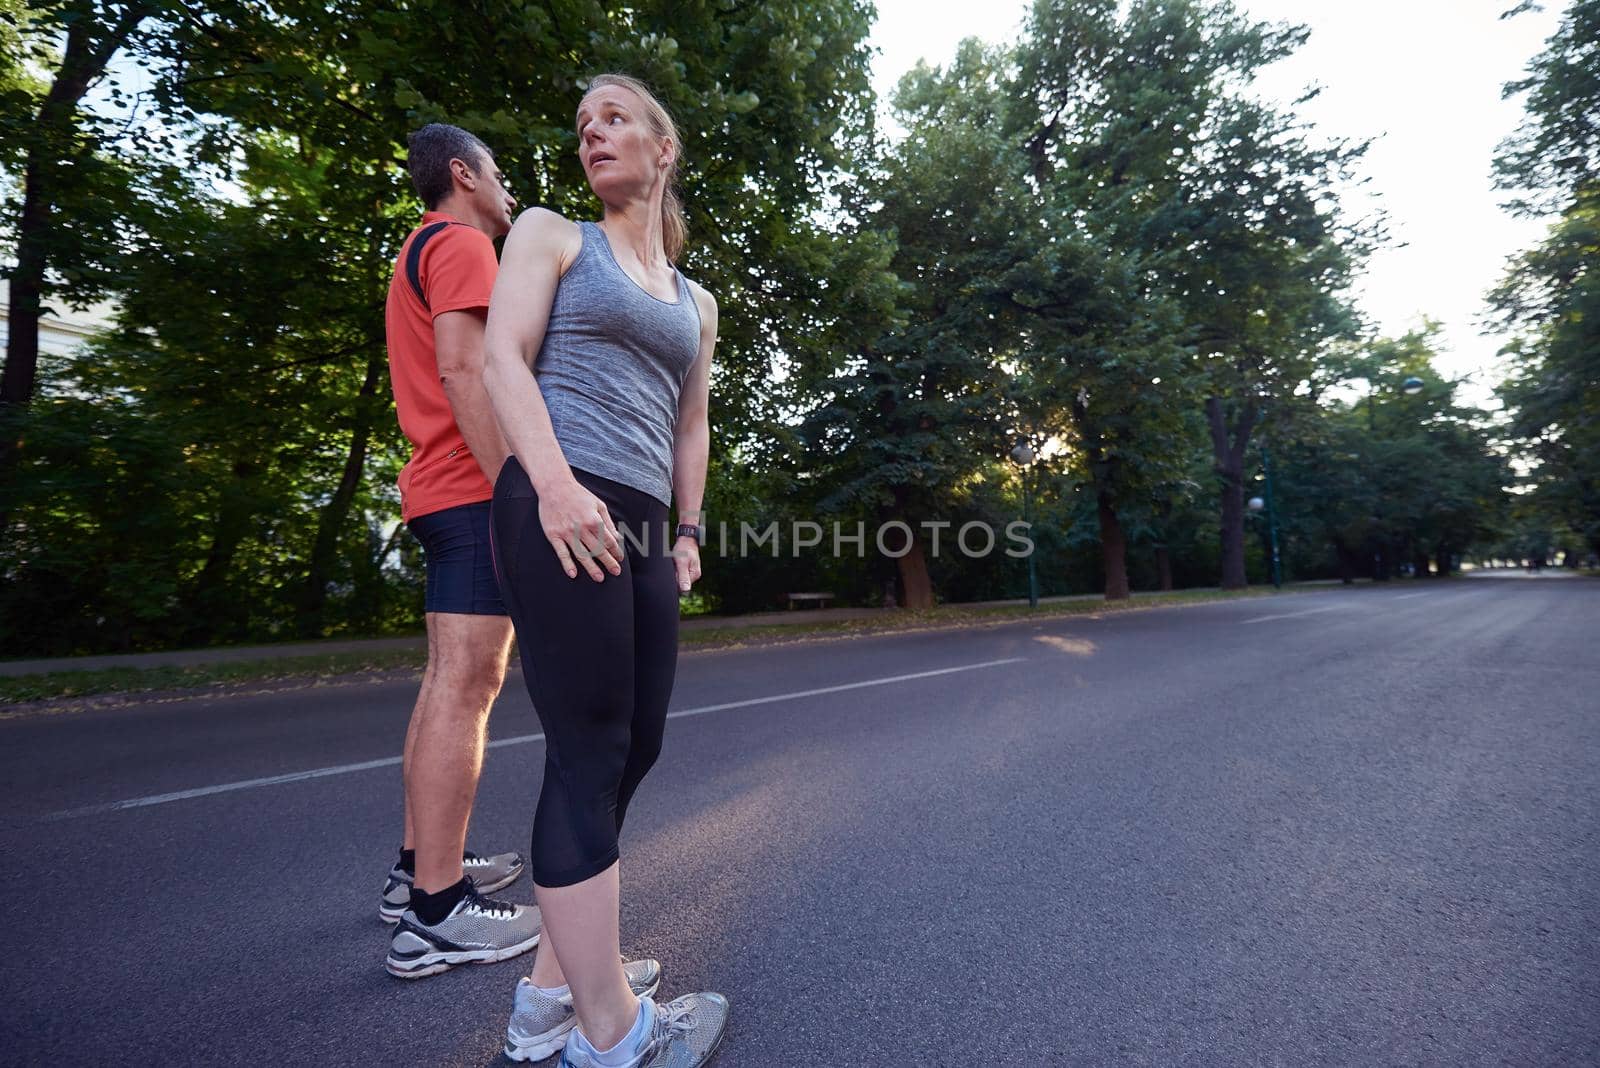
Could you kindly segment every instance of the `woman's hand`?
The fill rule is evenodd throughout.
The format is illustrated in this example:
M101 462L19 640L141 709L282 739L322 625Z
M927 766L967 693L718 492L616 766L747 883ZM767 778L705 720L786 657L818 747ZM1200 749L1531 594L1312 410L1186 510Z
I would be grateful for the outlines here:
M578 562L595 582L603 581L602 567L614 576L620 574L622 552L618 535L604 503L575 480L570 478L539 497L539 515L543 531L559 558L569 578L576 578Z
M698 543L695 538L686 535L678 538L672 552L677 576L679 593L688 593L693 583L701 577L701 567Z

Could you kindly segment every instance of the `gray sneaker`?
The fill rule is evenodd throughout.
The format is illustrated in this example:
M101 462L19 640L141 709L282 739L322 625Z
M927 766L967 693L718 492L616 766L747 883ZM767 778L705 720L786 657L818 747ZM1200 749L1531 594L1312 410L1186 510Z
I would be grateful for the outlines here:
M711 1059L726 1030L729 1014L729 1004L726 998L717 993L695 993L681 996L660 1006L651 1005L654 1015L650 1034L644 1046L629 1064L629 1068L699 1068ZM596 1068L593 1058L577 1050L576 1043L568 1043L557 1068Z
M469 878L465 895L452 912L434 926L425 925L409 908L403 913L393 934L385 964L390 975L410 979L433 975L462 963L491 963L505 960L535 948L541 937L541 913L537 906L516 905L484 898Z
M469 851L463 855L463 873L471 877L481 893L490 894L509 886L519 878L526 865L521 853L513 852L482 856ZM380 901L380 918L387 923L396 923L409 906L410 891L414 880L412 873L406 872L397 861L388 874Z
M513 1061L539 1061L563 1049L576 1021L570 993L557 999L544 994L525 976L519 982L515 992L513 1013L508 1027L504 1050L506 1056ZM648 997L658 989L661 976L660 963L652 959L623 962L623 969L631 990L638 997Z

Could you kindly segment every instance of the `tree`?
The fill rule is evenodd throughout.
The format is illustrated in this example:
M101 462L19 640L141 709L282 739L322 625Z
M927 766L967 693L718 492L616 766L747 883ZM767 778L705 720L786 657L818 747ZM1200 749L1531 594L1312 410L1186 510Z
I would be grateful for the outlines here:
M1457 557L1493 538L1506 507L1507 464L1495 447L1488 413L1456 403L1455 386L1434 369L1440 326L1432 321L1398 338L1382 338L1344 356L1342 374L1365 380L1366 394L1346 401L1324 397L1319 405L1298 407L1293 422L1278 427L1272 437L1280 526L1289 557L1319 571L1319 558L1331 547L1339 575L1348 582L1370 562L1373 578L1387 578L1398 561L1410 561L1417 576L1450 573ZM1419 384L1413 396L1403 386L1413 378Z
M1045 403L1056 411L1094 493L1107 599L1128 597L1126 512L1160 523L1164 501L1183 480L1192 425L1186 412L1199 401L1184 345L1181 310L1169 296L1174 242L1165 231L1181 199L1183 159L1194 151L1201 120L1217 92L1216 72L1229 45L1209 34L1195 7L1184 3L1135 3L1119 23L1115 3L1036 3L1011 92L1029 105L1019 132L1048 225L1015 298L1032 314L1033 352Z
M106 260L119 248L124 218L138 170L127 127L86 105L88 93L105 79L112 60L120 53L146 48L154 21L170 5L153 0L58 0L2 9L16 48L6 48L0 61L0 166L10 177L0 222L12 247L13 262L4 272L9 282L8 341L0 384L0 540L4 540L27 410L33 399L39 370L39 322L48 300L59 297L76 306L86 306L107 292ZM114 101L122 97L113 78L110 91Z
M211 155L221 159L247 130L276 129L330 160L329 194L345 218L366 214L375 229L371 262L386 265L409 220L371 207L407 201L396 148L405 131L432 119L455 121L481 134L506 157L507 168L541 203L573 214L592 211L576 157L572 117L586 74L617 66L646 77L684 122L687 168L684 178L691 228L687 266L724 304L713 422L719 450L736 441L758 439L779 406L765 383L771 368L772 340L784 326L787 356L803 365L829 340L830 301L814 283L835 244L822 228L803 221L820 200L832 171L848 161L867 121L866 10L850 0L814 3L792 9L759 4L729 11L584 3L557 7L502 0L464 18L453 4L421 4L404 11L365 0L336 3L218 4L189 20L174 47L190 58L177 92L197 112L225 115L235 123L212 139ZM316 607L372 427L382 414L381 331L365 329L375 339L356 393L367 416L352 421L339 489L328 499L306 582L306 629L317 629ZM475 77L460 78L461 55L474 56ZM821 328L795 337L793 327L809 321ZM696 48L680 51L677 39L693 40ZM453 44L438 49L441 33Z
M586 74L620 66L651 80L684 127L691 240L683 268L719 296L722 326L713 416L719 471L736 447L765 461L792 421L796 392L837 365L841 324L857 308L883 304L885 248L870 233L846 242L832 234L824 207L852 208L844 168L854 165L872 116L865 44L870 9L854 0L732 8L493 0L467 11L454 4L291 0L275 4L217 0L167 7L146 51L154 99L194 183L184 186L141 173L135 205L119 207L118 239L154 258L113 257L124 302L111 368L69 366L51 380L78 405L123 406L170 420L194 453L178 467L205 532L175 569L182 578L166 609L193 613L191 638L281 632L310 635L369 624L386 610L385 562L394 553L392 481L404 450L389 409L381 307L395 250L420 212L403 167L405 133L430 120L455 121L485 136L526 199L578 215L594 210L576 160L572 118ZM211 298L161 304L157 282L165 279ZM270 438L270 455L249 455L225 430ZM5 552L8 578L29 567L25 552ZM131 640L172 641L172 628ZM462 78L462 56L472 56L473 77ZM17 495L43 506L27 485ZM188 418L202 404L211 419Z
M1499 146L1494 165L1496 187L1517 194L1504 206L1521 217L1544 217L1560 213L1600 178L1600 30L1600 0L1572 0L1544 51L1530 62L1526 76L1503 86L1503 99L1527 92L1526 118L1522 126ZM1504 20L1538 7L1536 0L1523 0L1500 16Z
M1083 405L1075 409L1084 441L1092 444L1115 440L1109 459L1126 450L1128 462L1099 463L1095 468L1102 500L1136 502L1177 478L1184 426L1161 404L1139 405L1158 383L1169 404L1203 396L1215 472L1222 483L1223 586L1244 585L1244 464L1251 436L1265 407L1284 409L1313 372L1316 354L1325 339L1353 331L1353 313L1339 300L1365 235L1340 226L1329 187L1366 146L1308 147L1292 119L1246 97L1241 90L1259 67L1290 54L1306 37L1303 28L1252 25L1228 3L1146 0L1129 5L1120 23L1110 0L1036 4L1021 70L1022 93L1039 104L1038 126L1029 141L1038 181L1064 181L1075 220L1130 266L1125 307L1137 309L1137 322L1159 324L1150 339L1132 335L1129 354L1099 349L1075 369L1103 383L1089 395L1134 402L1107 418ZM1137 471L1147 486L1117 485L1127 471ZM1174 361L1178 346L1191 353L1187 369ZM1150 462L1168 456L1178 465L1162 471ZM1109 545L1119 539L1108 514Z
M905 78L896 97L897 110L908 126L907 136L889 152L871 189L882 205L874 221L896 241L890 267L904 282L894 319L879 321L845 367L821 385L820 394L830 399L812 410L803 433L812 456L827 456L824 480L832 489L821 503L826 510L858 509L875 524L903 523L910 532L897 562L901 603L908 608L930 608L935 602L924 524L946 513L952 488L1010 445L1005 431L995 432L1005 415L1000 366L1007 331L995 315L993 284L1014 258L1011 235L1026 197L1019 156L1008 146L995 121L1003 102L998 92L997 56L969 39L947 73L920 66ZM895 533L886 548L902 549Z
M1330 341L1355 336L1359 329L1354 311L1340 295L1350 284L1356 258L1366 250L1366 237L1355 231L1341 231L1332 212L1322 207L1331 201L1330 185L1365 148L1308 149L1300 138L1290 137L1291 120L1242 100L1226 107L1205 142L1214 168L1187 203L1195 221L1193 264L1180 293L1207 382L1205 408L1216 474L1221 483L1222 587L1235 589L1245 584L1243 535L1244 463L1250 440L1265 409L1281 413L1314 375L1318 355Z
M1600 320L1600 279L1596 270L1596 249L1600 247L1600 74L1600 0L1575 0L1543 53L1532 61L1528 76L1505 87L1505 96L1528 92L1527 121L1500 148L1495 161L1496 186L1519 193L1506 205L1517 216L1555 218L1542 244L1513 259L1490 299L1494 325L1515 335L1504 351L1513 358L1515 368L1499 392L1511 415L1511 432L1523 442L1538 505L1549 509L1544 526L1573 528L1593 552L1600 552ZM1525 3L1507 13L1507 18L1530 6Z

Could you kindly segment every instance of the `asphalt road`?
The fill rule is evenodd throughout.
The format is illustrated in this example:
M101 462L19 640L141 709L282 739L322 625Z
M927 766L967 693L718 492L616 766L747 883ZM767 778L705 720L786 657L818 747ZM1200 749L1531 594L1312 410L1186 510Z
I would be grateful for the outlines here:
M735 1013L719 1067L1122 1064L1596 1065L1600 1050L1600 581L1501 577L1347 590L989 628L684 654L663 758L636 798L624 838L623 945L665 962L663 996L708 987L730 995ZM406 984L386 976L375 898L399 835L398 754L414 685L385 681L0 721L0 891L8 950L0 986L0 1060L7 1064L504 1064L498 1053L514 984L531 957ZM525 847L542 758L537 721L521 688L501 697L470 844L481 850ZM501 896L529 899L525 879Z

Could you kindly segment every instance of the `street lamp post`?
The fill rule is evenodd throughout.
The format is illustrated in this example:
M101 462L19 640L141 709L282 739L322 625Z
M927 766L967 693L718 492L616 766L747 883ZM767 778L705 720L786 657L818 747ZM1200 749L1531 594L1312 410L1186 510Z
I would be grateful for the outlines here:
M1401 384L1401 390L1405 395L1414 396L1420 393L1425 387L1423 380L1414 375L1405 377ZM1369 390L1367 397L1367 403L1369 434L1376 431L1374 400L1376 389L1373 381L1369 376L1368 380Z
M1266 499L1255 497L1250 498L1247 505L1252 512L1259 512L1265 507L1268 518L1271 554L1271 566L1272 580L1275 588L1281 589L1281 564L1272 488L1272 480L1269 451L1265 442L1265 433L1263 432L1260 445L1266 482ZM1258 423L1266 419L1267 411L1264 407L1258 411L1257 418Z
M1263 445L1261 449L1265 478L1266 499L1255 497L1248 502L1252 511L1260 511L1264 504L1268 520L1271 552L1271 571L1273 583L1276 589L1281 589L1281 563L1279 543L1273 501L1272 479L1269 450Z
M1011 450L1011 456L1021 469L1024 497L1024 522L1031 527L1031 500L1029 475L1031 466L1035 458L1035 452L1028 442L1022 441ZM1031 547L1027 559L1030 610L1038 608L1038 590L1035 555Z

